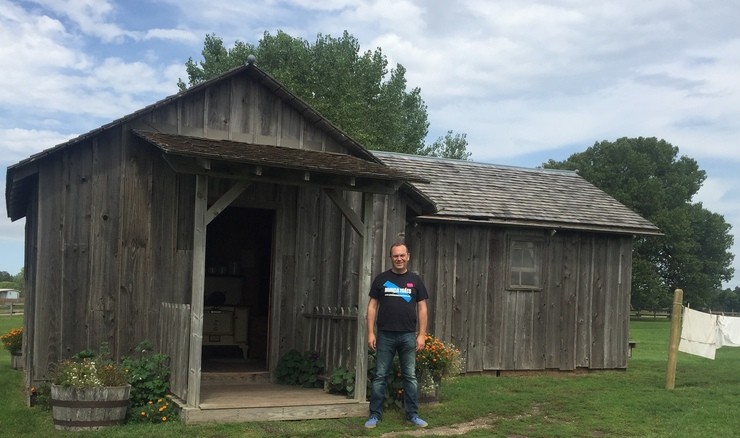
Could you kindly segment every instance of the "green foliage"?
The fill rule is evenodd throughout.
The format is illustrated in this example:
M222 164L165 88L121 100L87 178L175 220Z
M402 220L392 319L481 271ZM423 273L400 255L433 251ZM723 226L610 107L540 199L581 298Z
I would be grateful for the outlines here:
M472 154L466 150L468 144L465 133L453 135L453 131L449 130L444 137L440 137L430 145L424 147L419 153L421 155L449 158L454 159L467 160Z
M740 312L740 287L735 287L734 291L728 288L718 292L717 294L713 296L712 301L708 307L713 311L720 312Z
M186 63L189 86L199 84L242 64L251 53L255 55L259 66L368 149L459 158L467 158L465 134L452 135L451 130L441 143L425 147L424 140L428 132L427 108L418 86L409 90L405 75L407 70L400 64L389 70L387 58L379 48L361 52L359 41L346 31L339 38L318 34L314 43L279 31L275 35L266 31L257 45L236 41L231 50L224 47L222 39L212 34L206 36L202 53L204 59L197 63L190 57ZM182 91L188 86L181 80L177 83Z
M137 357L125 357L122 361L122 366L127 370L128 381L131 385L131 395L130 402L131 406L136 407L146 406L149 402L165 398L169 389L169 379L170 375L169 362L169 356L159 353L155 353L153 345L148 341L143 341L136 346Z
M160 424L174 421L178 418L176 408L169 396L166 396L155 400L151 400L144 405L130 408L128 421L136 423L151 423Z
M18 274L12 275L5 271L0 271L0 289L14 289L20 292L20 297L23 297L25 288L24 269L22 268Z
M339 394L343 394L350 398L354 398L355 382L355 372L350 370L345 367L338 367L331 374L327 383L327 388L329 393Z
M692 198L698 192L706 178L706 174L693 159L685 156L678 157L678 148L661 139L641 138L621 138L614 142L603 141L561 162L551 160L542 166L549 168L577 170L584 178L659 227L665 235L658 237L639 237L634 240L633 261L632 306L638 309L654 310L670 306L673 289L683 288L685 301L698 308L705 308L711 301L711 297L723 282L731 279L734 271L731 265L734 255L729 251L733 243L730 227L721 215L708 211L699 203L692 203Z
M47 381L36 386L30 388L30 405L39 407L42 410L51 410L51 385Z
M276 368L276 379L278 383L288 385L298 385L309 388L314 387L321 387L322 383L319 377L325 368L318 352L306 352L302 354L295 350L291 350L280 358Z

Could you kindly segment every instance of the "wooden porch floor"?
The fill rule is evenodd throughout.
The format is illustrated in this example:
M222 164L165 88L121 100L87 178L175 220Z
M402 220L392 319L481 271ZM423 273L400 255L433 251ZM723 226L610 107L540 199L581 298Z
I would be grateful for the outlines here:
M291 420L354 417L363 417L368 415L368 403L355 401L342 395L329 394L318 388L305 388L267 383L231 383L210 383L201 386L201 402L199 408L182 407L182 418L186 424L213 422L225 423L232 422Z

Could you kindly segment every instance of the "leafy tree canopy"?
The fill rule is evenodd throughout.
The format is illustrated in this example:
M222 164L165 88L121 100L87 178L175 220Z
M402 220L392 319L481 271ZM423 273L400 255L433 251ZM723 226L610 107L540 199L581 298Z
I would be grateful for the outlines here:
M319 34L314 44L279 31L274 36L266 31L257 45L236 41L232 48L226 49L221 38L213 34L205 36L202 61L196 62L190 57L186 63L188 86L180 79L177 86L182 90L215 77L231 69L244 64L249 55L255 55L258 65L359 142L370 149L467 159L465 134L453 135L451 130L446 137L429 146L423 144L428 131L427 109L418 87L407 90L406 69L400 64L389 71L387 59L379 48L361 53L358 40L346 31L338 38Z
M660 237L640 237L635 240L633 259L632 305L636 308L650 310L669 306L674 288L684 289L684 299L695 307L707 307L723 282L731 279L734 271L731 264L734 257L730 251L733 241L729 225L721 215L706 210L701 203L692 203L693 196L698 192L706 178L706 174L693 159L685 156L678 157L678 148L663 140L641 138L621 138L613 142L603 141L560 162L550 160L542 167L575 170L587 180L659 227L665 235Z

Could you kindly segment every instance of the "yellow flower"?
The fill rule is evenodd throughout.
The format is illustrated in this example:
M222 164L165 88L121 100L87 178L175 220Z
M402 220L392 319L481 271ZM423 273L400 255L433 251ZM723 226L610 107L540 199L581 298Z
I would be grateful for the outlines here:
M141 410L140 414L142 417L146 417L147 416L146 412L142 411Z
M166 422L167 421L167 417L165 416L163 416L162 419L163 422Z

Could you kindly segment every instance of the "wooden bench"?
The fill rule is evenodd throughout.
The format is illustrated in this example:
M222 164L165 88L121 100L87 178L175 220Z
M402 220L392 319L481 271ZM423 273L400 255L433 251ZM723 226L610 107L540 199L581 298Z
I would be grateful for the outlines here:
M637 345L636 341L628 341L629 350L628 357L632 357L632 350L637 347L635 346Z

